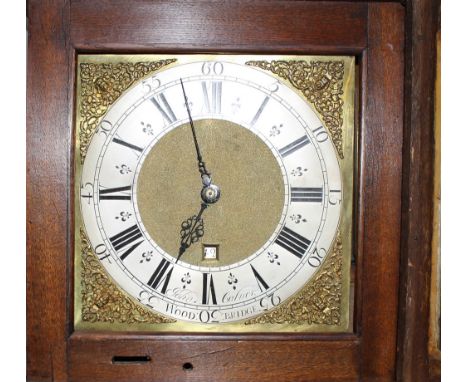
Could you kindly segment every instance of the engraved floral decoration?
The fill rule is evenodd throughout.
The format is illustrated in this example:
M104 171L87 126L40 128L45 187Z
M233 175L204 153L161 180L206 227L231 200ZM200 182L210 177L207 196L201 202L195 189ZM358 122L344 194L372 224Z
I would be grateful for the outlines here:
M120 164L122 165L116 165L115 167L119 172L120 174L124 175L132 172L131 168L124 164Z
M279 256L279 255L271 251L268 251L267 254L268 259L271 264L276 263L276 265L280 265Z
M151 62L123 63L81 63L79 69L79 74L81 82L81 89L79 111L80 120L78 129L80 141L80 149L81 161L83 164L92 136L97 128L101 118L107 111L110 105L127 89L138 80L153 72L158 70L167 65L176 61L176 59L168 59Z
M147 251L146 251L141 254L141 258L139 262L139 263L150 262L152 260L153 256L153 251L151 250Z
M132 214L127 211L121 211L119 215L115 217L116 220L120 220L119 219L123 222L127 221L132 215Z
M280 134L283 127L283 124L278 124L280 125L273 125L271 129L270 130L269 136L272 137L278 136Z
M191 283L191 277L189 272L186 272L181 279L182 284L183 282L183 287L181 288L185 289L187 285L190 285Z
M304 173L308 171L308 169L300 166L297 167L291 171L291 175L295 177L300 177L304 175Z
M83 229L80 229L81 247L81 288L82 306L81 310L82 320L86 322L96 322L119 323L131 324L138 323L155 324L176 322L176 320L168 318L154 312L148 310L134 301L131 297L127 295L119 289L106 273L96 256L94 254L90 243Z
M330 325L340 325L341 321L342 276L342 241L340 232L338 232L333 249L329 255L327 256L319 270L300 292L292 298L271 311L245 321L245 325L256 324L288 324L309 325L313 324Z
M271 61L248 61L245 65L255 66L273 73L289 81L296 89L300 90L307 99L315 108L320 115L327 128L339 155L343 160L342 124L343 126L343 106L344 104L343 97L344 61L316 61L294 60L290 61L278 60Z
M150 135L154 135L154 132L151 124L147 123L141 122L142 130L145 134Z
M233 115L234 114L235 114L240 110L241 106L240 98L238 96L235 101L231 105Z
M228 277L228 285L232 286L233 290L236 290L236 284L238 283L238 279L230 272L229 276Z
M307 222L307 219L305 218L300 214L294 214L289 216L290 220L294 222L296 224L298 224Z

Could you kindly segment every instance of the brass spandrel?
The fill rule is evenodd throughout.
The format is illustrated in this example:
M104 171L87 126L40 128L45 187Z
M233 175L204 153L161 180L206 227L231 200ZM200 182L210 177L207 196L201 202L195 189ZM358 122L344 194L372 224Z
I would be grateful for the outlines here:
M271 60L273 61L261 60L257 61L253 60L246 62L246 65L255 66L275 74L284 79L288 80L291 85L302 93L305 97L315 108L320 115L330 134L340 158L344 158L342 129L343 125L343 108L344 102L343 97L344 93L343 88L344 71L345 67L344 61L294 60Z
M81 317L83 321L88 322L112 323L139 324L143 323L150 324L155 324L177 322L175 320L156 313L147 309L142 305L138 303L119 288L105 271L95 254L83 229L80 229L81 247Z
M308 325L314 324L321 325L334 325L339 326L342 320L341 313L342 305L341 301L343 296L342 291L343 260L342 241L341 235L338 231L333 248L318 271L306 285L293 297L276 308L269 312L245 321L245 325L258 324L285 324Z
M163 67L175 62L177 59L165 59L152 62L137 62L103 63L81 62L79 65L79 73L80 85L78 89L79 93L79 111L80 119L78 131L79 132L80 144L79 150L81 163L84 163L88 147L92 137L98 125L108 109L121 94L132 85L139 80Z

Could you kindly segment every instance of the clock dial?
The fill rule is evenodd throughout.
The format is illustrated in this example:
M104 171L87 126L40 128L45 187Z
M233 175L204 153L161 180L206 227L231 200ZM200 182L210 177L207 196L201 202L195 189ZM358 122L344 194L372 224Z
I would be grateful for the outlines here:
M203 150L203 157L212 175L213 181L221 188L221 196L218 201L203 212L204 234L200 240L192 245L181 257L182 261L197 267L229 266L245 259L259 250L269 241L277 228L286 205L287 183L286 171L279 158L275 157L270 148L263 140L250 130L228 120L214 119L196 119L197 138ZM201 200L200 196L201 184L200 175L197 169L196 156L190 127L186 123L166 133L146 150L147 155L136 170L138 179L134 196L137 201L140 220L145 227L148 234L163 251L169 254L177 254L180 246L181 223L199 212ZM217 262L206 263L203 254L203 245L218 245L220 255ZM180 152L179 156L168 162L165 158L174 156L173 152Z
M320 267L333 243L341 214L342 184L336 151L321 121L307 103L298 94L277 78L258 69L226 61L201 61L172 66L135 85L127 91L109 108L91 142L83 168L81 183L90 193L81 198L81 210L86 231L97 255L105 268L122 289L156 311L179 320L209 324L243 320L274 308L299 291Z

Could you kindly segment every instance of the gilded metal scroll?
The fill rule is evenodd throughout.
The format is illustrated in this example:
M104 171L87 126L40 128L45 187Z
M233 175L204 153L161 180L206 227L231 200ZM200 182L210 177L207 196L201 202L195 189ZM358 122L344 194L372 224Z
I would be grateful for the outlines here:
M81 263L82 267L81 274L82 320L86 322L99 322L132 324L137 323L155 324L176 322L176 320L168 318L150 311L133 301L133 299L120 291L114 282L108 276L94 253L87 237L83 229L80 229L81 247Z
M288 302L269 312L253 318L245 322L246 325L253 324L285 324L308 325L314 324L329 325L340 325L341 321L342 276L343 257L341 233L338 232L332 252L327 257L320 269L317 273L299 293Z
M89 144L101 118L107 111L109 107L122 93L138 80L159 69L176 61L176 59L167 59L151 62L139 62L133 63L129 62L111 63L80 63L80 74L81 88L79 113L81 118L79 125L80 151L81 163L85 163L84 162Z
M245 65L255 66L273 73L289 81L292 86L301 91L306 98L315 108L320 115L327 128L338 153L341 159L344 159L342 130L343 122L343 107L344 103L343 98L343 83L345 66L344 61L316 61L294 60L289 61L281 60L274 60L272 61L248 61Z

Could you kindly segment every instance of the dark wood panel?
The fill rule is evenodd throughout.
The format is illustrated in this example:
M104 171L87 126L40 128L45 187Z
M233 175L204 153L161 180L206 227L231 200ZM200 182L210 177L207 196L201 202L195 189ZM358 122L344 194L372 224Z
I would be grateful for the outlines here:
M357 340L341 341L300 341L225 340L208 340L200 336L198 341L194 336L184 339L171 339L171 335L163 339L149 336L131 337L119 336L117 339L105 334L74 334L70 340L70 380L76 382L98 382L111 381L115 382L168 381L254 381L333 381L352 381L358 379L357 360L358 353ZM127 364L112 364L112 357L117 356L150 356L151 362L131 366ZM184 363L192 363L193 370L183 370Z
M200 51L242 51L259 52L272 51L276 52L295 51L320 53L341 51L352 53L363 49L366 45L367 5L362 3L271 1L162 1L90 0L74 1L71 8L71 39L77 49L93 51L111 50L120 51L191 50Z
M362 154L361 163L363 212L361 278L360 290L361 302L360 330L362 342L361 355L361 374L364 380L393 380L395 376L395 357L397 330L398 284L400 244L402 148L404 63L403 59L404 43L404 8L401 4L386 3L384 4L369 4L369 45L366 55L367 71L365 75L367 86L363 109L363 122L361 140Z
M216 2L218 8L206 8L207 2L178 2L159 3L136 2L136 7L128 8L128 3L102 1L98 3L74 2L72 9L72 41L77 49L102 52L115 51L173 51L198 50L250 52L270 51L286 53L305 52L318 54L331 52L339 54L360 53L367 43L367 4L314 3L310 2ZM113 365L110 360L115 353L127 349L138 351L149 349L161 362L157 376L158 380L207 380L207 376L215 381L230 380L270 379L291 380L357 380L357 355L358 340L340 335L329 335L326 341L301 335L290 341L265 336L259 341L259 336L234 338L226 334L223 340L201 335L196 338L185 336L167 336L161 346L161 337L115 337L112 341L109 336L90 335L89 344L82 336L74 337L70 343L70 372L73 380L88 380L92 374L95 380L128 380L129 376L123 373L122 365ZM181 368L184 358L195 352L206 367L197 367L189 374ZM134 373L136 381L154 378L155 363L144 365ZM187 13L198 21L197 25L187 22ZM233 371L226 374L222 365ZM136 26L132 19L137 19L142 22ZM232 350L220 351L233 345ZM285 367L285 359L288 364L295 367ZM241 3L243 8L236 8Z
M74 86L69 81L69 74L73 69L73 62L70 58L69 44L67 31L69 24L67 2L57 0L46 2L30 0L28 4L28 22L27 131L27 375L29 380L38 381L66 381L66 365L67 311L69 300L67 276L69 267L68 235L69 219L68 181L69 177L71 132L70 97Z
M433 207L434 151L434 90L436 63L436 35L439 22L440 0L412 0L407 7L408 14L406 24L407 31L406 46L407 53L406 64L406 90L404 146L405 171L403 181L403 226L401 270L401 306L399 318L399 329L398 380L413 382L419 381L440 380L440 360L434 359L432 365L428 353L429 349L428 344L430 309L430 300ZM430 376L430 369L435 372Z

